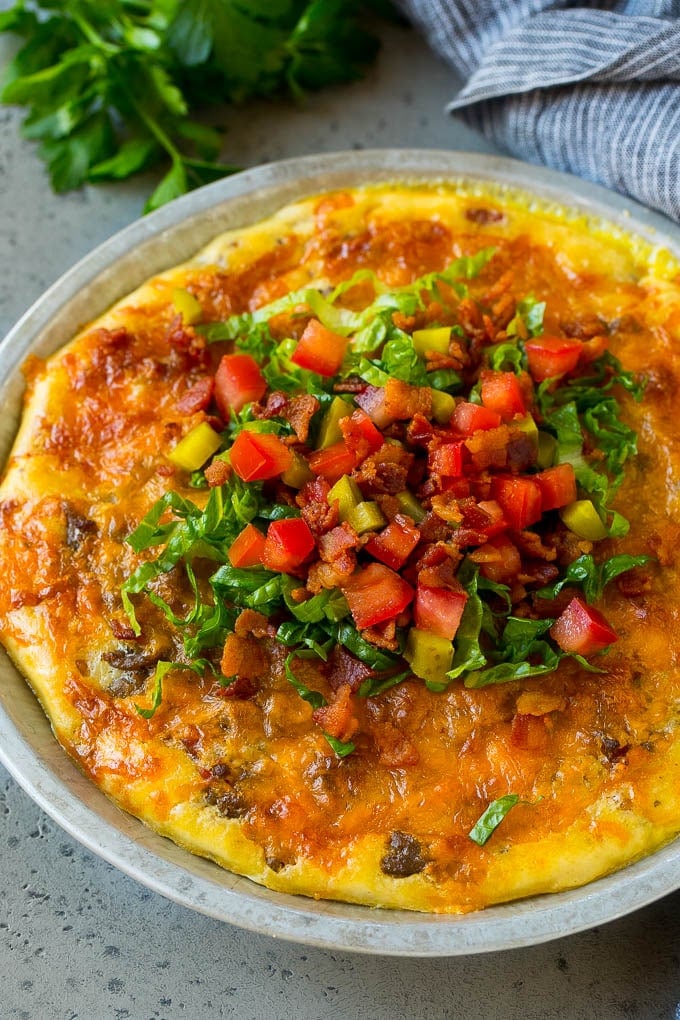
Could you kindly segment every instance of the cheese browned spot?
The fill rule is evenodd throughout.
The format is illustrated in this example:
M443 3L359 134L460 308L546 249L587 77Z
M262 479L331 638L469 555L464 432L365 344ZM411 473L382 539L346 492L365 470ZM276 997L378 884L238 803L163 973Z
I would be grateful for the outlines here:
M389 907L454 913L587 882L656 849L680 830L678 701L680 690L680 435L677 423L680 268L667 253L582 216L489 187L373 186L301 201L260 224L219 237L193 259L143 285L47 361L29 363L24 419L0 489L0 635L49 715L57 738L94 782L121 806L182 846L277 890ZM226 343L210 344L178 315L171 296L178 286L196 296L206 322L218 322L315 283L327 293L358 270L372 270L386 288L396 288L492 245L496 255L457 301L463 343L432 368L449 369L511 322L518 302L530 294L546 301L545 332L577 337L596 351L602 336L625 368L648 379L642 404L621 393L622 415L638 435L638 450L614 503L631 520L628 536L606 541L606 555L649 553L655 560L607 588L599 605L620 638L592 674L568 659L550 674L474 690L456 681L437 693L414 676L370 698L358 695L367 674L344 651L332 651L330 669L318 660L293 657L294 676L329 704L321 709L303 700L286 675L286 649L257 615L243 619L239 632L206 653L212 664L239 675L225 687L212 670L173 669L164 676L160 705L148 719L137 710L151 705L157 663L187 661L181 635L156 604L136 595L137 635L121 600L121 586L143 559L125 540L159 497L172 489L188 500L208 499L166 455L199 423L222 428L212 401L212 377ZM550 583L552 557L568 563L590 548L580 538L562 531L550 547L524 530L519 550L532 569L518 584ZM391 458L365 459L361 479L374 499L394 500L406 484L413 461L396 451ZM497 456L509 457L508 472L522 472L529 456L526 437L501 424L497 443L467 443L480 472ZM179 565L154 580L153 589L179 618L191 613L195 593ZM520 800L482 847L467 835L489 804L511 792ZM337 533L316 572L319 588L356 553ZM421 529L435 545L454 507L440 492ZM326 534L338 524L323 497L301 511L313 530ZM315 407L307 400L286 405L297 441L306 441ZM300 336L305 323L285 311L272 318L270 329L278 339ZM354 752L341 758L330 746L313 715L356 743ZM409 443L431 411L427 392L409 410ZM207 600L210 563L195 563L198 592ZM345 305L358 311L371 297L358 282ZM394 635L375 627L368 638L390 650ZM461 523L473 534L485 521L473 514ZM337 392L359 392L351 376ZM398 324L409 332L420 324L406 317ZM213 471L215 486L227 478L224 467Z

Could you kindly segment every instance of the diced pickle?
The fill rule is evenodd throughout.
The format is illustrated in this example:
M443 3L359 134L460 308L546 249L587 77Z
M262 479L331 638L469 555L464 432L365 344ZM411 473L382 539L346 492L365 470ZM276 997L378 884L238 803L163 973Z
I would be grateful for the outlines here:
M424 509L413 493L406 489L395 496L403 513L411 517L415 524L419 524L426 516Z
M168 455L168 459L175 465L188 471L198 470L221 446L221 436L206 422L202 422L191 430Z
M329 505L332 505L336 500L338 504L339 521L344 522L348 520L352 511L362 502L362 494L357 483L348 475L344 475L332 486L327 498Z
M404 652L404 657L409 664L414 674L430 682L439 684L447 682L447 671L451 669L454 647L452 642L448 639L418 628L412 627L409 631Z
M538 445L537 464L542 469L546 469L553 466L557 449L557 440L549 433L539 430L538 435Z
M190 325L199 322L203 315L202 306L196 297L190 292L183 288L174 288L172 295L173 304L177 312L181 314L185 324Z
M349 513L347 520L350 525L359 535L368 531L380 529L385 526L387 522L378 504L372 501L361 501Z
M432 351L443 354L448 354L449 346L451 335L451 327L434 327L414 331L412 338L413 346L416 352L419 356L424 358L429 351Z
M282 473L281 478L284 483L295 489L301 489L305 484L313 479L314 475L305 459L298 453L292 451L293 460L289 468Z
M322 418L316 444L316 449L326 449L343 439L339 425L340 420L351 415L353 410L352 406L340 396L334 396Z
M433 416L438 424L444 425L448 424L455 408L455 401L454 397L447 393L436 389L431 389L432 401L432 410Z
M540 434L535 419L530 413L519 419L515 419L511 422L512 428L522 431L526 436L530 438L536 451L538 451L540 442Z
M598 541L607 537L607 530L594 505L590 499L579 499L562 508L559 512L560 517L569 530L578 536L591 541Z

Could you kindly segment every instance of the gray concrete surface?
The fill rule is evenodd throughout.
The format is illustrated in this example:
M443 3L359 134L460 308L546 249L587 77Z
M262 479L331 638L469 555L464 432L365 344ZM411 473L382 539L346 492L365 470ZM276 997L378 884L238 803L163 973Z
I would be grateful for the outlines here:
M337 1018L384 1020L401 1017L444 1018L680 1018L680 895L672 896L630 917L583 934L533 948L452 960L399 960L319 951L244 932L177 906L152 893L84 850L39 810L0 767L0 1020L199 1020L226 1017L259 1020ZM497 151L441 112L454 86L450 75L412 34L393 28L384 33L385 45L379 64L365 82L312 97L302 110L267 104L225 115L225 157L247 165L304 153L362 147L411 146ZM18 139L19 113L0 107L0 330L4 331L54 279L97 244L139 215L150 180L53 196L32 147Z

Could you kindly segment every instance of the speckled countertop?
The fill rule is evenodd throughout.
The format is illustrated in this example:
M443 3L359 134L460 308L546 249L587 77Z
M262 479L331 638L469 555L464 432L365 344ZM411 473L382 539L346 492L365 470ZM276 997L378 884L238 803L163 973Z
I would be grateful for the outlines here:
M223 1016L257 1020L336 1018L391 1020L395 1017L450 1018L680 1018L680 894L599 929L537 947L451 960L403 960L321 951L244 932L166 901L83 849L50 820L0 768L0 1020L148 1020L209 1020ZM442 113L454 85L450 74L413 34L397 28L385 31L382 59L365 82L312 97L302 110L263 105L226 116L228 155L248 165L311 152L386 146L498 151L478 136ZM52 195L31 147L18 139L18 112L0 107L0 329L3 333L50 283L88 251L138 216L151 182L143 181L56 197Z

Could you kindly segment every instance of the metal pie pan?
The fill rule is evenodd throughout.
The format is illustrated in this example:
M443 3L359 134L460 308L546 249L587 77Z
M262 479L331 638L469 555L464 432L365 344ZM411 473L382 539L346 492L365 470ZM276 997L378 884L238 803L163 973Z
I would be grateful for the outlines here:
M680 839L614 874L580 888L497 906L462 916L440 916L370 908L274 893L190 854L122 812L81 773L55 741L47 719L25 681L2 651L0 662L0 760L31 798L64 829L86 847L144 885L181 905L249 930L320 947L398 956L444 957L527 946L577 932L627 914L680 887ZM466 153L413 150L379 150L310 156L262 166L207 186L132 224L84 258L45 293L0 344L0 462L5 462L18 424L23 386L20 366L30 352L44 357L60 347L80 328L150 276L185 260L221 231L257 221L287 203L321 191L373 181L479 181L530 192L543 201L565 205L606 220L680 254L680 231L670 221L602 188L570 176L506 159Z

